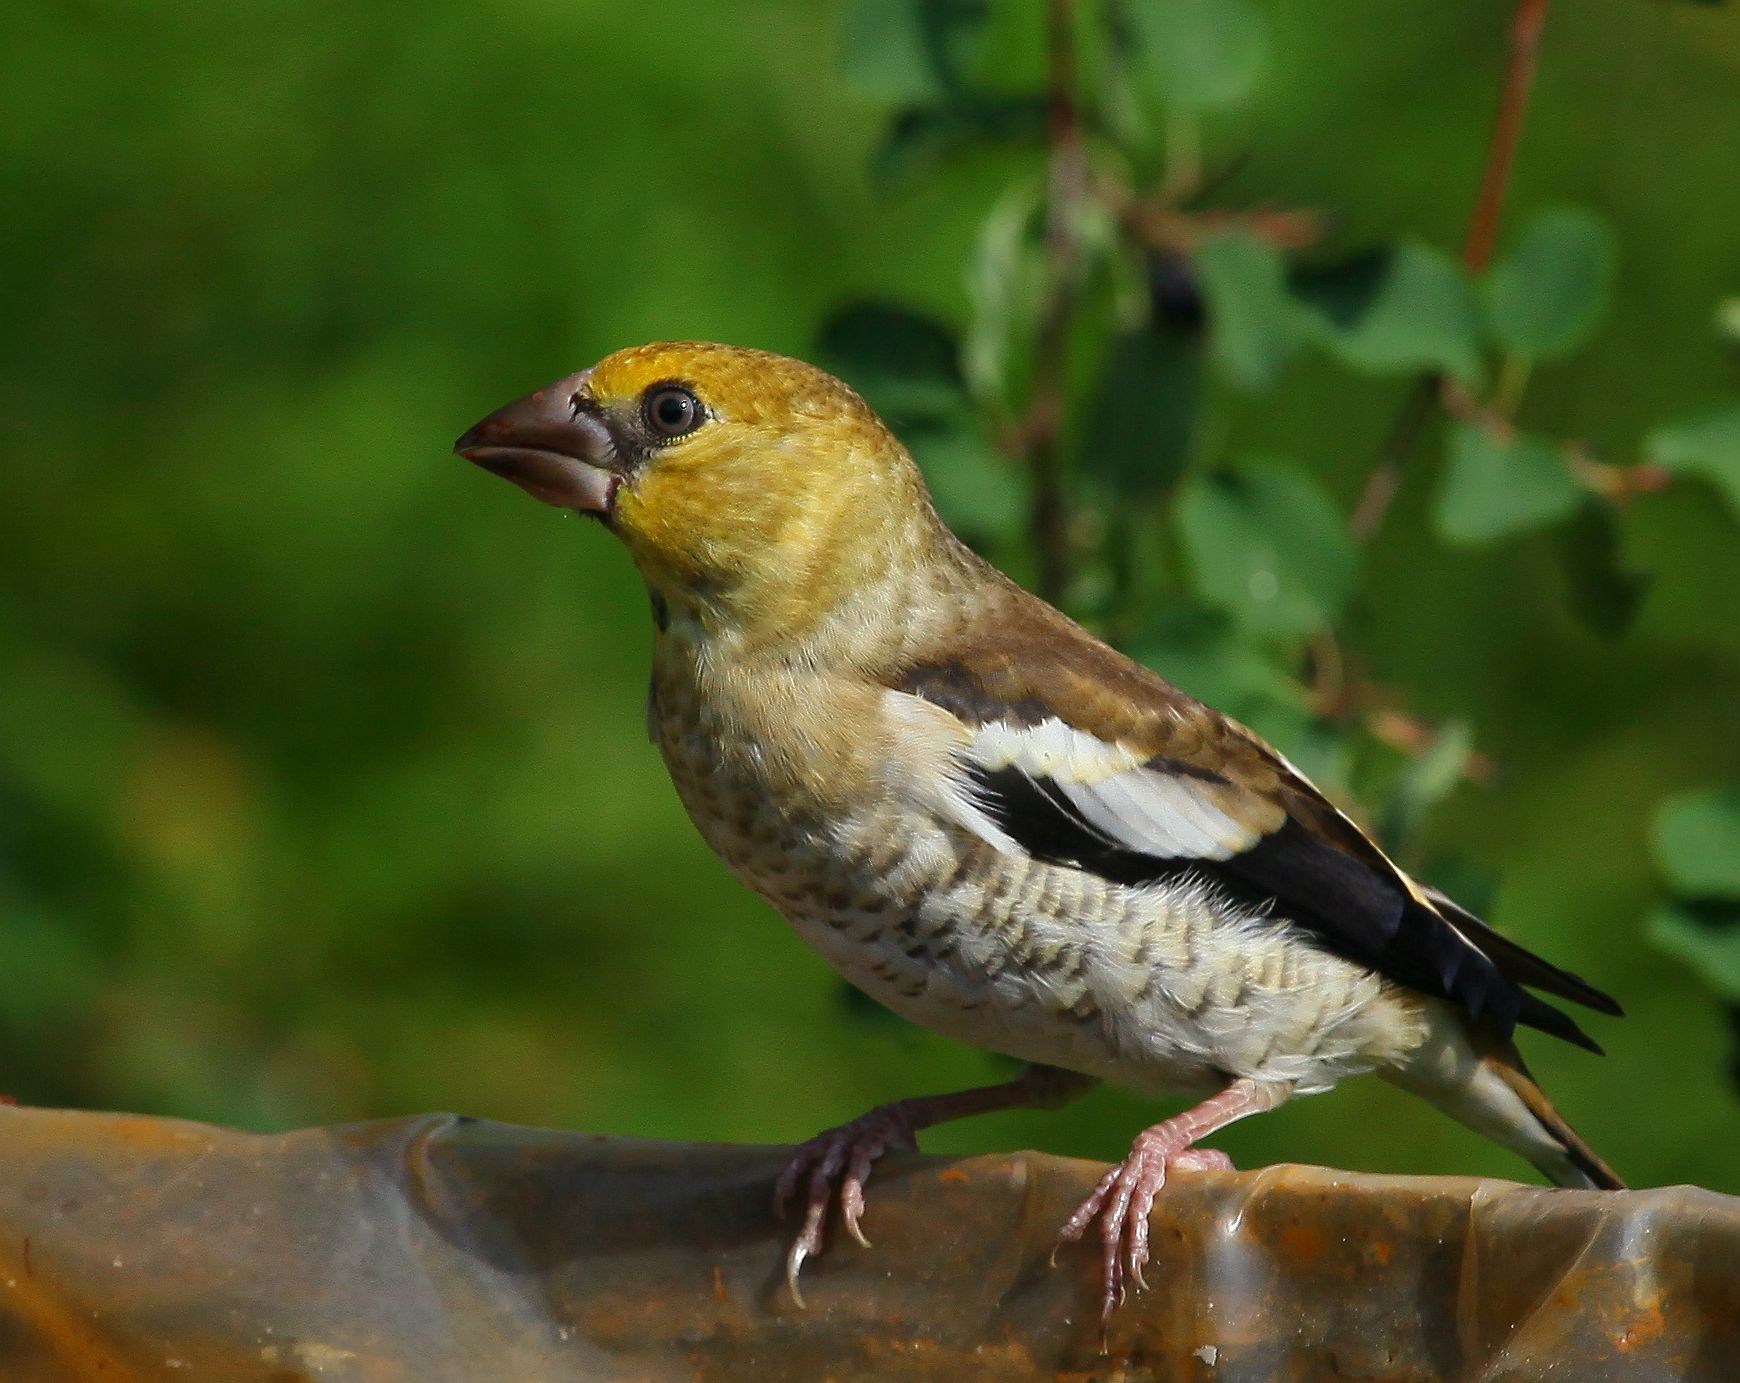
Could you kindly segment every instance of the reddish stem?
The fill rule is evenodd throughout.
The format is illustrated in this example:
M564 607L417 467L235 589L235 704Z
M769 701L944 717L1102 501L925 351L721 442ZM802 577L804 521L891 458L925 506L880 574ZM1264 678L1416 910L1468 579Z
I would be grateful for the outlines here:
M1480 188L1465 241L1463 256L1468 268L1479 273L1490 263L1496 242L1499 221L1506 196L1532 88L1543 26L1550 0L1520 0L1511 25L1509 56L1499 105Z
M1032 470L1033 494L1029 523L1037 559L1036 586L1041 597L1054 602L1062 596L1068 573L1068 517L1063 488L1061 434L1064 415L1069 335L1075 300L1078 249L1077 210L1086 192L1087 176L1077 104L1073 0L1048 0L1048 192L1046 234L1046 291L1038 330L1032 398L1023 432L1024 448Z
M1536 71L1540 40L1550 0L1519 0L1511 24L1508 57L1502 90L1480 185L1463 248L1463 261L1474 273L1484 270L1491 261ZM1354 533L1362 541L1368 541L1382 525L1400 483L1401 470L1435 411L1431 404L1441 390L1437 376L1423 376L1413 387L1389 433L1355 508Z

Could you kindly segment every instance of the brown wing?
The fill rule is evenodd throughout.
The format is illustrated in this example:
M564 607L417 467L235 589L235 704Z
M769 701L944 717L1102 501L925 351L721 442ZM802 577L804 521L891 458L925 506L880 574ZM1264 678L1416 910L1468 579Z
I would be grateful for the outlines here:
M1416 886L1359 828L1258 736L1108 647L1027 593L1009 586L949 638L947 656L913 658L890 678L892 688L947 709L973 732L963 763L978 799L1002 831L1035 857L1067 863L1128 884L1189 875L1207 880L1254 913L1298 926L1312 942L1418 990L1457 1002L1474 1018L1507 1035L1519 1021L1599 1051L1570 1018L1526 990L1525 984L1613 1013L1618 1008L1606 995L1488 930L1484 924Z

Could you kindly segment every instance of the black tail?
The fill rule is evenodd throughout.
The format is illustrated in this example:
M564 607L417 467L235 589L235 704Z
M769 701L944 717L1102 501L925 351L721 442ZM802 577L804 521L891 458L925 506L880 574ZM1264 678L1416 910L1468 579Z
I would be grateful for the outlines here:
M1421 885L1422 894L1434 910L1486 956L1502 976L1519 986L1525 986L1613 1016L1624 1016L1619 1002L1573 973L1552 964L1498 932L1438 890ZM1595 1053L1603 1054L1602 1048L1568 1015L1530 993L1523 992L1517 1020Z

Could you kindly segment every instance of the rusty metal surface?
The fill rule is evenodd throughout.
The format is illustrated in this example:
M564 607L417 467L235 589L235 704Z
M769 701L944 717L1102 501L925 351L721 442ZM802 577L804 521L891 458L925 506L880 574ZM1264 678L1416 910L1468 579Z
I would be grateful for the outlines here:
M442 1115L265 1137L142 1117L0 1109L0 1378L7 1383L71 1380L660 1380L1203 1380L1712 1380L1740 1380L1740 1201L1687 1187L1619 1194L1538 1190L1495 1181L1362 1176L1302 1167L1176 1177L1156 1206L1150 1288L1118 1313L1108 1357L1097 1353L1092 1250L1076 1248L1047 1263L1053 1232L1098 1174L1096 1165L1036 1155L894 1159L877 1170L865 1224L875 1248L839 1242L805 1272L809 1311L795 1309L778 1284L784 1233L768 1203L781 1149L647 1143L479 1123Z

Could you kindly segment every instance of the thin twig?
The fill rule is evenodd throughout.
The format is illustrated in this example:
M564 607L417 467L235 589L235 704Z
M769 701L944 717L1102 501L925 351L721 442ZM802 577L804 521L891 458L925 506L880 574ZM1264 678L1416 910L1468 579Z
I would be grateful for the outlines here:
M1436 376L1426 374L1415 381L1387 434L1376 463L1370 473L1350 520L1350 529L1357 542L1368 543L1382 524L1399 486L1403 464L1416 445L1438 402L1439 382Z
M1657 464L1647 462L1630 465L1618 465L1597 459L1582 444L1570 443L1563 449L1569 469L1584 488L1616 507L1622 507L1645 495L1658 493L1668 488L1674 481L1674 473Z
M1480 187L1464 245L1463 260L1473 272L1482 272L1490 263L1534 79L1541 34L1550 0L1519 0L1510 31L1510 49L1499 106Z
M1412 757L1418 757L1434 746L1444 732L1442 727L1434 726L1405 712L1391 708L1379 708L1369 712L1364 727L1376 739ZM1489 755L1471 750L1463 769L1463 776L1477 784L1488 785L1497 779L1498 765Z
M1480 185L1463 247L1463 261L1472 272L1484 271L1491 260L1535 74L1540 38L1550 0L1519 0L1511 24L1508 57L1502 90ZM1380 528L1399 485L1402 470L1434 412L1430 405L1441 387L1437 376L1425 376L1411 389L1371 471L1355 511L1354 532L1361 541L1368 541Z
M1097 176L1089 187L1095 198L1112 211L1129 234L1148 248L1166 253L1191 254L1208 236L1237 230L1283 250L1302 250L1320 241L1327 230L1324 216L1310 209L1259 207L1248 210L1219 209L1186 210L1160 196L1139 197L1113 180Z
M1048 0L1048 192L1045 237L1045 290L1036 344L1033 392L1022 437L1033 480L1030 532L1037 558L1037 593L1051 602L1061 598L1068 576L1068 515L1063 490L1061 432L1064 414L1070 329L1077 294L1078 210L1086 193L1087 173L1077 104L1073 0Z

